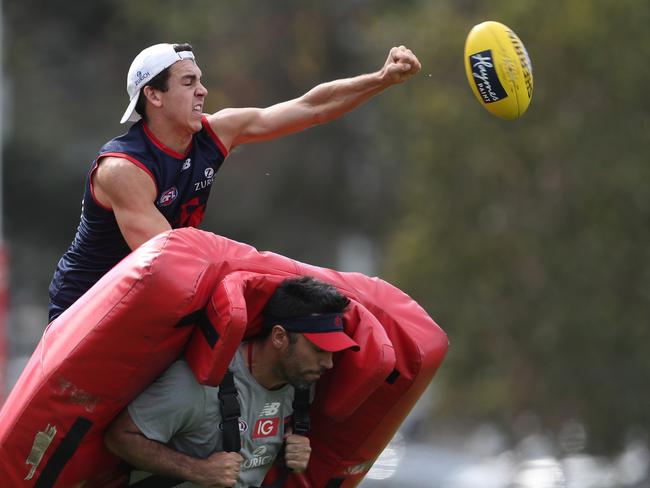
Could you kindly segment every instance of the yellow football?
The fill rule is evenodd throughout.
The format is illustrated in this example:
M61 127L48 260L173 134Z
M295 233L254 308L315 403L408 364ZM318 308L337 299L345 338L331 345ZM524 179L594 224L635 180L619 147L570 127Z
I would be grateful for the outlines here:
M531 61L523 44L517 35L505 25L494 21L487 21L473 27L466 40L464 53L466 74L471 88L479 102L491 113L503 119L516 119L526 111L531 101L533 90L533 73Z

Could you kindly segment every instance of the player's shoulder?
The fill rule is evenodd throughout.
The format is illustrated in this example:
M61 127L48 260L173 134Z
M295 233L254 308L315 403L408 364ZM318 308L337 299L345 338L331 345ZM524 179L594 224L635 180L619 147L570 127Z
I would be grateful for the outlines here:
M131 182L140 184L143 180L149 183L150 177L145 174L150 172L141 163L126 156L112 155L107 155L97 160L97 170L93 179L96 183L101 184L124 183Z
M206 116L207 121L212 131L218 135L226 150L230 150L237 144L236 142L247 129L259 116L261 109L253 107L243 107L241 108L225 108L215 113Z
M162 378L167 378L175 382L180 383L198 384L197 380L187 362L182 359L178 359L171 364L161 375Z
M203 396L202 389L188 364L183 360L177 360L169 366L156 382L163 384L173 395L180 395L181 397L197 399Z
M98 165L104 168L118 169L127 168L131 168L134 166L132 162L127 157L115 155L107 155L98 159Z
M171 364L166 371L166 374L187 382L196 382L196 379L190 367L186 361L182 359L179 359Z

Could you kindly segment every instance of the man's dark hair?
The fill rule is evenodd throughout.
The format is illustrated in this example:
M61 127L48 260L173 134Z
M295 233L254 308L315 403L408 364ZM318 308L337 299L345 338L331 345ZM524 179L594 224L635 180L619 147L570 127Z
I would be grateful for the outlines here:
M139 97L134 110L140 115L145 122L147 122L146 109L146 98L143 94L144 88L148 86L160 91L165 92L169 89L168 82L170 75L170 67L166 68L155 76L147 83L141 87ZM188 51L192 52L193 50L192 46L188 43L183 43L181 44L174 44L173 47L176 52Z
M333 286L309 276L285 279L277 288L263 309L263 315L267 317L282 318L293 318L317 314L340 313L347 307L350 301ZM262 330L262 335L267 335L270 329Z

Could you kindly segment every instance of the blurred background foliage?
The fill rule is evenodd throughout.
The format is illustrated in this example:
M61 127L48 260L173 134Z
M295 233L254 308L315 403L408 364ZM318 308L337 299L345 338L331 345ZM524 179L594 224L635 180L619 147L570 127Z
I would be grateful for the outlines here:
M285 139L235 149L218 175L202 228L317 265L377 274L411 294L448 333L452 346L435 382L428 432L462 431L481 421L495 421L516 438L518 417L533 412L547 431L558 433L566 422L577 419L587 427L590 452L616 452L630 435L646 435L650 417L648 320L650 316L650 104L647 93L650 40L650 3L633 0L568 0L561 2L506 0L365 0L318 2L100 0L84 2L22 0L5 2L5 68L9 89L4 161L5 234L10 246L13 309L26 305L43 307L34 331L45 327L48 283L57 260L69 245L77 225L85 175L100 145L127 129L117 123L127 103L124 80L131 60L144 46L159 42L192 42L208 89L207 111L233 106L266 106L301 94L320 82L379 69L392 45L405 44L419 56L424 69L414 80L390 90L340 120ZM472 26L487 19L507 23L523 40L534 63L535 89L531 106L522 119L509 123L492 117L476 103L465 79L462 56L465 37ZM12 347L31 351L37 335ZM16 319L13 328L29 327Z

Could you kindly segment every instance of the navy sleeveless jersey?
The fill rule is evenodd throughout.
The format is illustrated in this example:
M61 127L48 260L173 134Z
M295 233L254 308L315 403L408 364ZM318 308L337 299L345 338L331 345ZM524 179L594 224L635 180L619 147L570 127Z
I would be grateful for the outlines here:
M131 161L150 175L157 189L155 205L173 228L198 226L202 220L214 177L226 156L227 151L209 125L207 118L202 118L203 129L195 134L185 154L178 154L158 141L143 121L136 122L128 132L110 141L101 148L87 176L80 223L71 246L59 261L49 288L50 300L50 321L71 305L110 269L129 253L130 249L121 233L113 212L99 204L94 197L91 178L101 157L112 156L120 157Z

